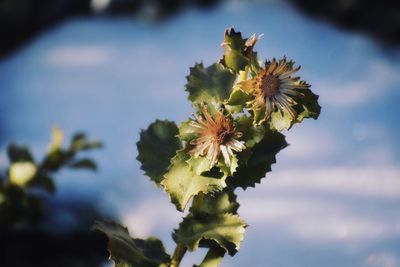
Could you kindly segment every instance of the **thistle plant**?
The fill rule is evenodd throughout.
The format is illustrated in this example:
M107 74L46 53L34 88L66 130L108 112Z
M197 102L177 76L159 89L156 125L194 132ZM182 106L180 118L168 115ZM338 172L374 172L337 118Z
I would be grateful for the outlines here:
M157 120L141 133L137 144L142 170L157 186L163 188L178 211L186 212L186 216L172 235L177 247L171 256L167 254L160 240L152 237L145 240L130 237L127 229L117 223L109 221L95 223L94 228L106 234L109 240L108 249L115 266L165 266L178 267L187 251L194 251L200 247L209 249L199 267L207 267L218 266L225 254L232 256L238 252L247 225L238 213L239 204L234 191L239 187L245 190L250 187L255 187L272 167L277 153L288 145L282 132L301 122L306 118L318 119L320 111L317 95L313 94L308 83L293 75L301 68L295 66L294 62L285 58L268 60L264 62L258 60L254 47L260 37L255 35L244 39L240 33L229 27L225 32L222 45L224 52L221 60L207 67L200 63L191 68L187 79L186 90L193 105L194 113L191 118L177 126L174 122Z

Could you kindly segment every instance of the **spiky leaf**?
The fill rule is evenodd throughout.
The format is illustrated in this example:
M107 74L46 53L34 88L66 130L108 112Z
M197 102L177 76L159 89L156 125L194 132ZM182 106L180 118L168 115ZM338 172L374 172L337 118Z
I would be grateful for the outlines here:
M75 169L86 169L93 170L93 171L97 170L97 166L95 162L91 159L87 158L82 159L76 160L69 164L69 167Z
M300 123L304 118L310 118L317 119L319 116L321 108L319 104L318 105L318 100L319 96L315 94L310 90L306 89L301 91L304 95L299 102L294 108L296 111L298 115L296 121Z
M190 92L189 93L189 99L195 104L207 103L211 106L215 105L215 102L220 103L229 97L232 91L232 89L236 76L229 70L223 67L223 65L216 63L206 68L205 69L202 63L201 63L196 65L190 69L190 73L187 77L186 91Z
M212 194L205 194L201 193L196 196L193 200L192 207L191 205L190 212L196 217L202 217L212 215L218 215L226 213L230 213L235 214L239 206L236 200L236 196L232 190L226 187L223 191Z
M251 117L250 117L246 115L242 115L235 120L236 124L236 129L237 131L242 133L241 141L242 139L245 143L246 148L252 148L252 147L263 139L265 132L266 132L265 127L261 126L254 125Z
M191 198L201 192L206 194L216 192L222 190L226 186L225 177L220 178L213 176L214 177L208 176L198 175L192 171L188 163L187 164L188 156L185 151L179 151L173 159L170 167L161 184L169 195L171 199L172 203L174 203L179 211L183 211Z
M225 105L226 109L230 111L232 113L240 113L246 105L247 101L251 100L252 96L251 94L247 94L247 93L235 87L235 88L231 94Z
M321 108L318 102L319 96L314 94L310 89L304 89L300 91L304 96L296 98L297 104L292 107L295 111L295 117L292 117L288 111L284 110L277 110L271 113L271 117L269 122L270 128L274 130L281 131L289 129L293 126L293 124L302 122L304 118L310 118L317 119L320 113ZM263 119L265 109L261 109L255 112L255 121L256 123Z
M228 67L237 72L244 69L249 64L249 60L244 54L246 40L242 38L241 32L237 32L232 28L228 28L225 32L224 36L224 40L222 44L224 51L224 55L221 61L224 65Z
M296 118L293 118L288 111L284 110L278 110L273 112L272 111L270 121L269 123L272 130L275 130L280 132L287 129L291 128L291 127L295 121Z
M189 215L183 221L179 226L179 229L174 231L174 238L176 242L185 244L190 251L194 251L195 250L204 243L206 244L212 241L216 242L218 245L231 255L233 255L239 250L241 242L244 236L246 224L238 215L230 214L219 215L201 218L195 218Z
M116 223L111 221L101 222L97 221L92 228L93 230L97 230L105 234L108 239L108 250L110 254L110 259L114 261L116 266L133 267L156 267L165 266L170 261L170 257L166 253L161 241L155 238L149 238L145 240L141 239L131 238L127 229Z
M236 172L233 176L229 178L228 183L229 184L234 187L242 187L244 190L248 187L255 187L255 184L260 182L267 172L271 171L271 165L277 161L275 157L277 153L288 145L283 134L276 132L268 130L265 134L263 138L257 145L253 147L251 156L248 159L246 164L241 164L238 168Z
M224 49L224 53L223 57L220 61L223 65L233 70L237 73L240 73L240 71L244 71L246 67L251 65L251 67L258 68L257 56L253 49L258 39L259 38L254 35L249 38L243 38L240 32L236 32L233 28L228 28L225 32L224 36L224 40L222 44Z
M139 153L137 158L142 164L141 168L144 170L147 176L158 185L162 181L170 163L171 159L175 154L177 150L182 146L177 136L179 132L175 123L167 120L162 121L158 120L148 127L148 129L144 130L140 133L140 139L137 145L138 151Z

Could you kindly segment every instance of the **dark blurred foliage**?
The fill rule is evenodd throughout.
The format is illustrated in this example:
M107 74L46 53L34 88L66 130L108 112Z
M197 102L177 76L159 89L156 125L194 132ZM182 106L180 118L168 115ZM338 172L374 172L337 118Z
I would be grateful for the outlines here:
M63 146L64 134L55 126L52 135L52 141L44 158L40 161L36 160L28 147L10 143L7 152L10 165L6 170L0 172L0 266L4 267L13 266L100 266L107 256L105 251L106 241L88 230L94 221L104 217L91 202L77 198L69 200L55 200L53 196L57 189L53 176L61 169L81 169L96 170L97 166L93 160L82 155L83 151L101 148L102 144L98 141L88 139L84 133L75 134L67 147Z
M107 240L101 235L89 230L94 220L104 217L95 209L92 204L77 200L75 200L70 203L53 203L52 207L46 211L47 214L30 227L26 227L21 229L8 229L0 228L0 266L5 267L29 267L35 266L46 267L52 267L56 266L61 267L97 267L102 265L106 260L108 256L106 249ZM51 218L47 218L59 214L63 214L75 219L78 224L65 225L65 222L59 224ZM62 230L68 225L68 232L57 232Z
M95 15L100 13L110 15L138 15L146 20L157 21L166 19L177 13L187 7L199 7L203 8L210 7L216 4L220 0L111 0L109 4L103 9L99 10L95 7L91 0L0 0L0 57L6 55L22 45L39 32L65 19L74 16L84 16Z
M97 8L94 0L0 0L0 57L8 54L22 45L39 32L67 18L74 16L88 16L100 14L113 15L136 15L143 19L153 21L162 21L190 7L207 8L215 6L222 1L218 0L111 0L103 7ZM340 25L345 28L361 31L376 38L377 40L386 44L395 45L400 45L400 1L386 0L372 0L368 1L362 0L328 0L324 1L310 0L290 0L298 7L310 15L328 20Z
M396 46L400 45L400 1L388 0L327 0L323 1L313 0L291 0L294 4L306 13L312 16L327 20L339 25L344 28L353 30L360 31L371 36L380 42L389 45Z

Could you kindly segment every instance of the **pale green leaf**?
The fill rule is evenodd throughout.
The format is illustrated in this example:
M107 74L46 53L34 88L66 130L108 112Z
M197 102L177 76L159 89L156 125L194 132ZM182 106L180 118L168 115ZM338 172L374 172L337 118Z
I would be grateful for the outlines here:
M222 248L231 255L233 255L239 250L241 241L243 240L246 224L238 215L232 214L220 214L222 215L211 216L200 218L196 218L190 215L184 219L182 223L179 225L179 229L174 231L174 238L176 242L185 244L190 251L194 251L200 246L204 245L208 247L210 242L215 242Z
M240 113L246 106L246 102L250 101L253 95L249 94L248 94L241 90L235 88L231 94L225 105L226 108L229 112L234 113Z
M271 129L276 130L280 132L284 130L285 130L289 129L292 125L294 121L294 120L290 114L290 113L285 110L278 110L271 113L270 124Z
M169 195L171 200L179 211L183 211L191 198L201 192L207 194L222 190L226 185L225 178L219 178L194 174L187 162L189 157L185 151L179 151L172 161L172 163L161 184Z

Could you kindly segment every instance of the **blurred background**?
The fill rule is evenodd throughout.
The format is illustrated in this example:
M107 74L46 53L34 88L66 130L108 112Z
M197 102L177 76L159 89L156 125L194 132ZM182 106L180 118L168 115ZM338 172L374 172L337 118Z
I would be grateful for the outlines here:
M320 96L321 114L317 121L309 120L285 133L290 146L279 153L273 169L256 189L239 190L240 214L249 224L240 252L234 257L226 257L221 266L286 267L400 267L400 127L398 123L400 108L400 2L350 0L334 1L288 0L284 1L192 0L0 0L0 170L8 166L5 154L7 144L13 140L30 146L38 158L45 153L51 127L56 124L69 136L80 129L105 142L105 148L92 154L99 166L97 173L61 171L56 180L58 192L48 199L48 212L43 228L62 242L75 242L83 239L73 233L87 231L93 219L115 218L128 226L131 234L140 237L155 235L161 238L170 253L174 247L170 234L184 215L176 211L167 196L144 176L136 159L139 131L157 118L180 122L186 119L192 112L184 87L190 67L201 60L206 66L219 59L224 29L233 26L245 36L264 33L256 48L261 59L286 56L303 66L299 75L312 85L312 90ZM83 258L95 249L90 244L98 244L96 250L104 249L105 244L89 238L73 251L64 248L64 258L73 254ZM19 251L10 249L4 251L13 237L2 236L0 257L6 267ZM92 256L99 260L70 262L64 266L108 266L105 251ZM200 261L205 252L201 250L183 261L182 266L189 266ZM22 262L11 266L47 266L42 262L34 264ZM23 249L28 254L36 250L29 246ZM30 239L20 238L28 245Z

